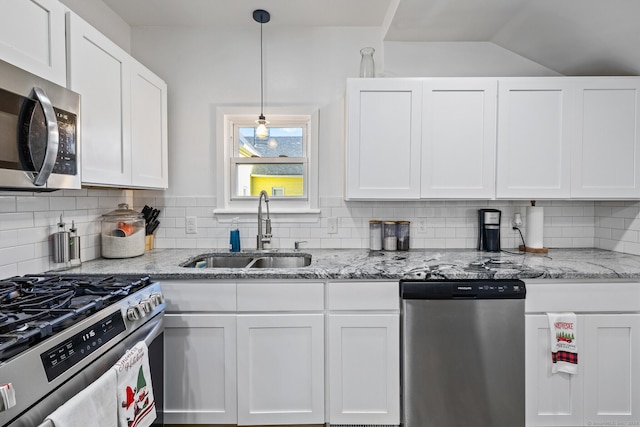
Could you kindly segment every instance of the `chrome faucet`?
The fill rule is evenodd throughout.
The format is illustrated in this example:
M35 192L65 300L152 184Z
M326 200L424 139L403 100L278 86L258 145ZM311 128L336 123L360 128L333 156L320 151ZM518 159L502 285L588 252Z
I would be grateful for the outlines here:
M257 247L258 250L264 249L264 243L270 244L272 235L271 232L272 231L271 224L269 208L269 198L267 192L264 190L262 190L259 195L258 214L258 224ZM267 217L264 221L265 221L265 232L263 235L262 222L263 220L262 215L262 201L264 195L264 200L267 210Z

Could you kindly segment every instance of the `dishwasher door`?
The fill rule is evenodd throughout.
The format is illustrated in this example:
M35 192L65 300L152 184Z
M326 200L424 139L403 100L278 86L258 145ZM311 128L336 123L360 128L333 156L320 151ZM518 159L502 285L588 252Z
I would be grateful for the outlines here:
M500 282L500 286L515 286L515 295L478 295L467 282L453 282L451 295L440 291L431 299L422 299L420 295L405 293L402 300L402 357L403 427L525 427L524 282ZM459 285L464 287L462 293L454 291ZM449 286L444 283L438 283L440 288ZM427 281L420 286L431 286Z

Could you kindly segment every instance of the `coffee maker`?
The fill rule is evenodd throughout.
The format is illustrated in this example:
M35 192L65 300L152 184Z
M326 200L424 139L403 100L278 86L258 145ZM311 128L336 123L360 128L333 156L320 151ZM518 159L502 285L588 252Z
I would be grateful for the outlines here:
M496 209L478 209L478 216L479 221L478 226L478 250L493 252L500 252L500 233L501 211Z

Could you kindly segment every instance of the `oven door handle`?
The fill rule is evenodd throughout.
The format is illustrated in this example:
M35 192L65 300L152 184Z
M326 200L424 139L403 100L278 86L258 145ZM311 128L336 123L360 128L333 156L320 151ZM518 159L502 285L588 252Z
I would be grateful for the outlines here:
M54 168L59 148L59 134L57 121L54 108L49 98L43 89L34 86L33 91L43 111L44 115L47 135L46 140L46 148L44 160L42 166L33 180L34 186L41 186L45 185Z

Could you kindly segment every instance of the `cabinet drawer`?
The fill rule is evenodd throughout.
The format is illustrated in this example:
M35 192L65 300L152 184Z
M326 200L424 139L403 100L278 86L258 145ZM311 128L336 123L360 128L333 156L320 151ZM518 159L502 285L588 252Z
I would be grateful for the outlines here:
M236 312L236 283L220 283L209 281L161 281L161 286L167 305L167 312Z
M599 282L585 283L569 282L565 283L559 282L554 283L544 282L526 281L527 291L524 310L528 313L537 313L563 311L582 312L640 312L640 283L626 282Z
M328 285L328 306L329 310L399 310L399 286L398 282L330 282Z
M237 305L238 311L315 311L324 309L324 283L314 282L275 283L255 282L243 282L237 284Z

